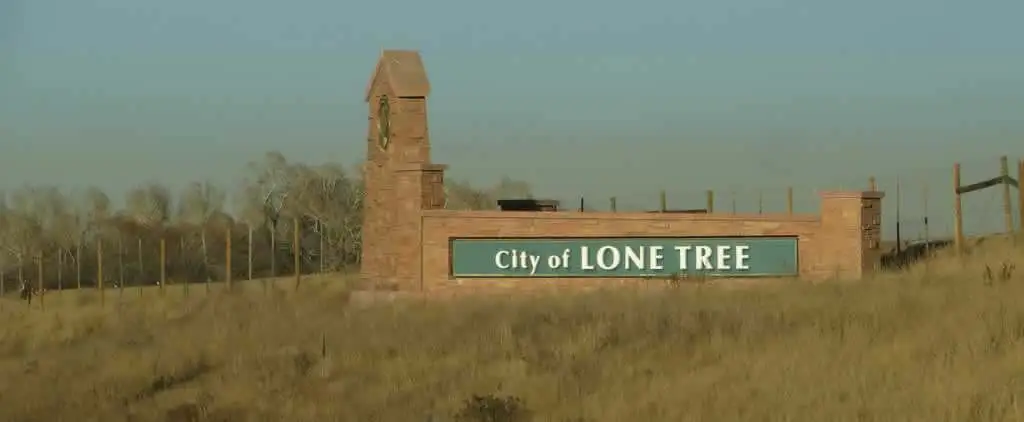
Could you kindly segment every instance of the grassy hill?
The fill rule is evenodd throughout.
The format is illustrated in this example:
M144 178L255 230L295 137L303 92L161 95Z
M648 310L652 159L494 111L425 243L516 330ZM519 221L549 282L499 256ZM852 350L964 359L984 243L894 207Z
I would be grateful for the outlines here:
M179 289L160 295L152 288L109 292L101 309L95 291L49 293L43 310L6 297L0 304L0 420L140 420L205 420L388 421L507 420L566 421L844 421L1000 421L1024 419L1024 279L1015 273L1003 281L998 274L1004 263L1023 263L1024 254L1008 240L985 241L967 259L937 258L908 271L858 283L779 283L743 289L721 289L714 285L627 289L531 298L493 297L448 301L405 300L373 306L356 306L342 277L307 278L297 292L288 279L269 283L265 293L259 283L240 283L237 292L193 286L187 299ZM483 419L490 404L506 410L505 419Z

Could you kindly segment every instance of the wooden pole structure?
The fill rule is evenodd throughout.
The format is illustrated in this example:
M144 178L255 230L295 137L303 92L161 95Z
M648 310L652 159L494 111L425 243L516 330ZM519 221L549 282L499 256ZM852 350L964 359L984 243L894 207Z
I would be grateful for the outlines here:
M295 290L298 291L301 282L300 240L300 229L299 225L300 219L297 217L293 217L293 252L294 268Z
M902 252L901 219L901 183L899 177L896 180L896 194L896 219L895 223L896 235L896 249L898 255ZM872 191L876 191L874 188Z
M97 272L97 284L99 289L100 299L100 305L103 306L105 302L104 282L103 265L103 246L101 238L97 238L96 250Z
M660 191L660 211L662 212L666 212L667 210L667 195L665 190L661 190L663 191Z
M955 163L953 170L953 186L955 199L954 208L954 242L957 254L962 254L964 250L963 219L962 221L962 200L960 191L961 181L961 168L959 163Z
M1008 157L1004 155L1000 157L1000 175L1002 178L1002 187L1003 205L1004 221L1006 233L1014 233L1014 219L1012 211L1012 204L1011 187L1008 181L1010 173L1009 170Z
M188 298L190 291L190 282L188 279L184 279L182 285L182 292L184 297ZM184 250L184 245L181 239L179 239L179 253L182 253Z
M706 193L706 210L709 214L714 212L714 191L712 190L707 190Z
M925 242L926 257L930 257L930 233L929 226L928 207L929 203L928 194L928 188L927 183L925 183L922 190L923 212L923 234Z
M119 295L119 298L123 296L125 282L124 271L124 260L125 252L123 244L123 235L119 232L117 239L117 252L118 278L117 287ZM141 238L139 238L138 244L141 245ZM138 250L143 250L140 246ZM141 293L142 289L140 288L139 292Z
M874 176L870 176L869 179L869 191L875 192L877 189L876 180Z
M610 198L610 211L613 212L617 212L617 200L614 196Z
M731 205L731 212L732 214L736 214L737 210L737 203L736 199L737 193L735 190L731 190L733 191L730 191Z
M208 255L208 251L206 239L207 239L209 232L209 223L204 223L204 225L201 230L202 230L203 248L204 262L206 262ZM212 281L213 275L211 270L207 266L205 269L206 276L205 281L205 292L208 297L212 289Z
M39 297L39 301L41 309L45 311L44 276L44 266L43 262L44 256L42 252L38 253L37 270L37 293Z
M233 289L232 270L232 229L230 223L228 223L225 236L225 245L226 249L225 254L225 280L226 286L229 291Z
M793 193L793 189L791 186L787 188L787 214L788 214L792 215L794 211L793 200L794 198Z
M758 214L763 214L763 191L759 190L758 193Z
M160 275L158 290L161 295L164 294L164 287L166 283L166 239L162 232L159 241L159 245L160 261L159 265Z
M1024 160L1019 160L1018 163L1017 179L1018 185L1018 224L1022 232L1024 232L1024 195L1021 190L1021 184L1024 184Z
M251 224L248 224L247 243L247 280L251 281L253 277L253 227Z

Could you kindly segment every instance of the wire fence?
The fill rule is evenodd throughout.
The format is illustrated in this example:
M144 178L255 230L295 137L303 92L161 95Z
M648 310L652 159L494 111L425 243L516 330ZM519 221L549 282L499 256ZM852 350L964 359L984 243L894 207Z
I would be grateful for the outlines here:
M611 193L585 192L576 197L559 198L562 209L602 212L655 212L665 210L707 210L714 213L763 214L781 213L814 214L819 212L820 192L840 190L870 190L873 181L876 189L886 194L883 204L883 237L894 240L898 229L902 240L953 238L955 229L954 206L957 196L954 190L953 163L926 167L908 168L886 173L866 174L861 177L840 179L826 177L794 180L792 186L760 186L756 183L743 186L721 186L710 183L705 187L679 187L667 182L664 188ZM961 194L964 235L973 236L1007 231L1005 216L1006 203L1003 186ZM960 161L962 186L1000 176L1000 158L992 157ZM1021 227L1019 188L1009 189L1012 227ZM1010 171L1011 180L1019 178L1017 161Z
M132 286L157 285L237 280L294 273L297 286L301 274L344 268L357 262L361 245L356 220L339 217L359 215L340 207L322 221L338 221L338 226L323 225L309 215L288 224L286 219L272 229L249 231L252 227L228 217L218 224L209 221L204 232L194 225L164 226L157 230L131 223L130 214L119 213L93 221L88 237L78 229L65 231L65 223L79 221L76 214L66 213L65 218L46 218L47 224L32 219L41 216L27 208L6 222L0 261L0 295L30 280L40 289L86 286ZM1018 189L1009 187L1023 179L1020 160L1014 170L1008 163L1005 177L999 157L959 161L960 183L954 183L954 163L846 178L822 177L795 180L791 186L766 186L756 183L741 186L687 181L685 188L676 178L666 178L665 187L617 193L585 192L576 197L559 198L563 210L634 212L653 212L673 210L709 210L714 213L768 214L773 213L818 214L822 191L876 189L887 194L883 202L883 239L894 240L898 231L901 240L926 239L951 239L956 231L954 205L960 197L963 235L970 236L1010 231L1021 228L1023 202ZM1001 183L965 193L963 187L1000 178ZM492 196L467 191L484 206L493 208ZM85 237L70 243L64 234L73 232ZM165 241L166 255L156 247L159 240ZM24 228L53 228L52 232L28 230ZM333 195L322 203L338 203Z

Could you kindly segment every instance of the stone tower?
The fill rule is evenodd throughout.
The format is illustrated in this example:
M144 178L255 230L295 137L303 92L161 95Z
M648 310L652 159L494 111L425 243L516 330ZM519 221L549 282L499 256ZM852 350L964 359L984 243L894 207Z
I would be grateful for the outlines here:
M365 281L378 286L396 287L402 290L421 290L421 249L420 234L422 209L444 208L443 175L446 166L431 164L427 114L427 99L430 89L421 57L417 51L383 50L366 91L365 100L368 105L368 120L367 155L364 171L366 195L364 204L361 275Z

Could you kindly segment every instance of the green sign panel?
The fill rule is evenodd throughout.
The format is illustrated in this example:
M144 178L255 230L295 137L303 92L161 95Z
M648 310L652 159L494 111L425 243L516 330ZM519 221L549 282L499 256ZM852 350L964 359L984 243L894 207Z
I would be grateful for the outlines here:
M679 238L455 238L450 240L450 276L460 278L509 277L651 277L679 275L702 275L720 277L794 276L798 274L798 242L796 237L722 237L700 238L687 237Z

